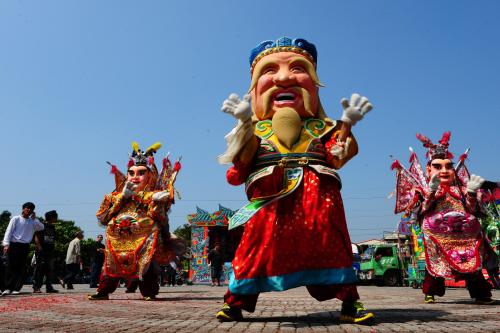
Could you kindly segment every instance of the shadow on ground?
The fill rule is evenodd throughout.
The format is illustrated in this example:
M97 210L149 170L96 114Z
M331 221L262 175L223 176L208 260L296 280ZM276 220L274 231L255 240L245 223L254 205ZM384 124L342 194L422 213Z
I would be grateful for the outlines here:
M499 300L495 300L495 303L489 304L476 304L474 299L470 299L452 300L441 300L437 299L436 302L436 303L441 304L453 304L470 305L484 307L489 307L493 306L498 305L500 304L500 301Z
M189 296L181 297L183 296L178 296L176 297L158 297L153 301L156 302L161 302L182 301L207 301L205 300L212 301L220 301L222 297L205 297ZM138 298L119 298L113 297L111 301L133 301L137 300L139 301L143 301L142 297L139 293Z
M242 321L249 322L277 322L282 323L279 327L284 327L286 326L299 328L300 327L312 327L317 326L340 325L340 314L339 310L334 312L320 312L303 315L294 316L252 317L247 317ZM437 321L451 313L440 310L404 309L405 310L397 309L372 309L375 316L375 320L369 322L370 325L375 325L383 323L405 323L414 321L425 322Z

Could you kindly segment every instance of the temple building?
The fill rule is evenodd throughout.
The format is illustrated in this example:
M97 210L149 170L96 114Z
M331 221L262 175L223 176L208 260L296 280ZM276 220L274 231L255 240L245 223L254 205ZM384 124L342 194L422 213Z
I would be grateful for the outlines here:
M212 213L197 207L196 213L187 215L188 222L191 226L191 259L189 273L189 280L193 283L211 283L210 268L207 262L207 256L210 250L220 244L225 262L221 279L221 283L227 283L232 270L231 263L241 235L243 228L237 228L228 232L229 218L236 212L220 205L218 210Z

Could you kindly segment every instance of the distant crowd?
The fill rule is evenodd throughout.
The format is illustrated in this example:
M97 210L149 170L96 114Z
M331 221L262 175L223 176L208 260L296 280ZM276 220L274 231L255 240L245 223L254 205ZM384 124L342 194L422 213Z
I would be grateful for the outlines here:
M45 213L45 219L42 223L36 216L34 203L27 202L22 205L21 213L11 218L4 235L0 248L0 297L19 294L23 286L30 280L32 281L33 294L43 293L43 284L47 293L56 293L60 292L52 284L58 284L68 290L74 289L74 284L83 270L82 249L81 241L84 237L83 231L76 231L73 238L67 246L64 269L57 268L55 248L58 239L55 225L58 220L58 214L56 210L52 210ZM96 237L92 252L90 268L90 279L85 279L84 283L89 283L90 288L98 288L98 284L105 258L105 246L103 242L103 234ZM182 266L173 260L170 264L160 267L159 282L161 286L174 286L183 283ZM121 281L127 293L134 293L138 286L137 281ZM31 279L27 276L31 243L34 244L34 252L31 258L32 274Z
M83 266L81 244L84 235L82 231L76 231L73 239L68 244L65 261L65 272L57 273L55 265L55 247L57 238L55 224L58 220L58 213L54 210L45 213L45 221L41 222L36 216L34 203L28 201L22 205L21 214L11 218L4 235L2 243L2 256L0 262L0 286L1 296L18 295L26 281L26 274L30 251L30 244L34 242L34 252L31 262L33 268L32 285L34 294L42 293L42 288L45 283L45 293L58 293L57 289L53 287L53 283L60 283L63 288L72 289L76 278ZM96 287L104 260L104 251L103 236L98 234L93 252L90 287Z

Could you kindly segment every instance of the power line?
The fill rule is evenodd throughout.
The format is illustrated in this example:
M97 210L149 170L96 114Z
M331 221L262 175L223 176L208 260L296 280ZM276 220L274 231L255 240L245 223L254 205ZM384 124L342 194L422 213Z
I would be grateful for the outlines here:
M176 203L185 202L240 202L244 202L249 201L246 199L179 199ZM37 205L50 206L77 206L92 205L96 206L99 205L99 202L83 202L69 203L37 203ZM388 199L384 196L370 196L368 197L344 197L343 200L362 200L383 199ZM4 207L15 206L19 206L19 203L13 204L14 203L1 204L0 202L0 206L6 206Z
M371 230L385 230L389 228L392 228L390 227L383 227L367 228L352 228L348 227L348 230L366 230L364 231Z

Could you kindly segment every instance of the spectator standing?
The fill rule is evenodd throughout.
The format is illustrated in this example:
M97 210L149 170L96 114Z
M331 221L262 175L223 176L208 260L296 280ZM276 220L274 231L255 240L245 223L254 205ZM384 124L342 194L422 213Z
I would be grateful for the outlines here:
M82 263L81 254L81 239L83 239L83 232L78 230L75 234L75 238L70 242L67 251L66 262L66 266L67 274L64 278L60 280L62 287L68 289L74 289L73 285L75 277L79 273L80 267Z
M210 269L212 281L212 286L221 286L220 280L222 272L222 268L223 264L224 263L220 245L216 245L209 253L207 257L208 262L210 265Z
M105 244L104 246L103 241L103 235L98 235L96 239L95 249L94 249L92 266L91 267L91 277L90 288L97 288L99 279L104 261Z
M45 218L44 229L35 233L34 237L35 243L35 261L33 285L34 293L41 293L41 289L44 277L45 277L46 291L48 293L56 293L59 291L52 287L52 281L54 276L55 248L56 232L54 223L57 221L58 217L57 211L53 210L45 213Z
M495 289L500 289L499 265L499 258L495 251L489 247L488 247L486 256L485 264L488 275L490 278L492 284Z
M176 261L171 261L170 263L166 265L166 282L167 286L172 286L173 288L176 284L176 270L177 266L175 262Z
M3 251L3 246L0 242L0 297L1 295L5 289L5 267Z
M25 274L26 265L29 249L29 245L33 238L34 232L44 230L44 225L37 219L34 211L35 205L31 202L23 203L21 215L15 216L11 219L6 230L3 241L3 252L7 261L6 265L5 288L4 292L2 292L2 296L13 294L18 294L23 285Z

